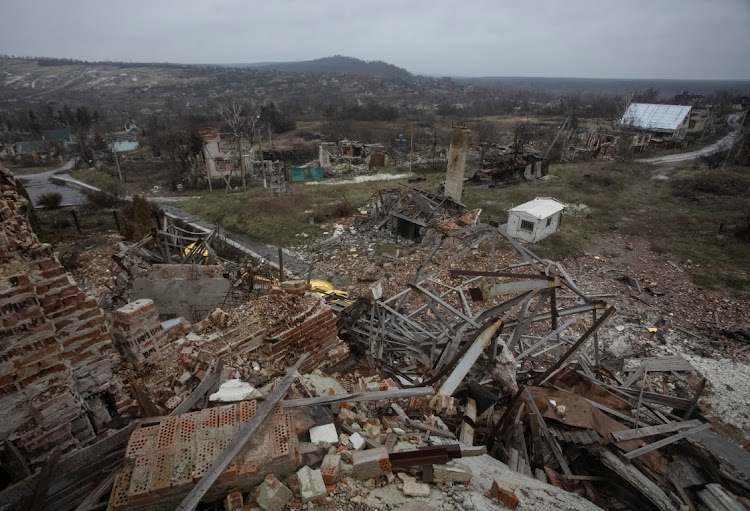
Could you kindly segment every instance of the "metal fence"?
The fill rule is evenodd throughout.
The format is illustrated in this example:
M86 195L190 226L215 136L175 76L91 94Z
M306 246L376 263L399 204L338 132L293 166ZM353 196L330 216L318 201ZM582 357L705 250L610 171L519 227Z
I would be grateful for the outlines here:
M120 232L120 221L117 210L95 209L59 208L57 209L41 209L35 210L39 233L56 234L62 236L80 234L93 231L105 231Z

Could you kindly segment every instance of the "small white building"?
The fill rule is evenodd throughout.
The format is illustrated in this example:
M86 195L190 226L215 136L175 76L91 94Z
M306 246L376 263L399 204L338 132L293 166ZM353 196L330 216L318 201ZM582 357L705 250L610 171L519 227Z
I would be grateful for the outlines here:
M566 205L552 198L538 197L533 200L520 205L509 210L509 216L507 226L507 233L514 238L533 243L537 242L556 232L561 223L562 211Z

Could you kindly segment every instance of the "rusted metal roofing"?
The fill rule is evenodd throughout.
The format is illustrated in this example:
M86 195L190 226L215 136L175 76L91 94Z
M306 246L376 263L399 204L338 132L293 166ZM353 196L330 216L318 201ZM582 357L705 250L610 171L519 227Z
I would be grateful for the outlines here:
M691 111L691 106L636 103L631 103L620 121L620 124L634 126L640 128L672 131L677 129L684 121Z

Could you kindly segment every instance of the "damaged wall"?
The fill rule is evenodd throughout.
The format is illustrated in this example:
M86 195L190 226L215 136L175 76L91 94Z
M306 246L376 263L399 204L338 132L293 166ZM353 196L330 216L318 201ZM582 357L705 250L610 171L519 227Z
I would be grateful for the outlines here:
M149 269L141 269L134 275L131 295L131 299L152 298L161 316L166 317L183 317L190 321L196 322L206 317L216 308L232 308L243 302L246 297L244 293L232 291L232 275L217 265L154 265Z
M18 193L14 179L10 171L0 166L0 309L2 320L0 328L0 433L11 441L32 464L39 464L52 447L59 446L64 453L94 442L114 412L105 402L113 403L112 341L103 313L92 296L80 289L75 281L60 264L49 245L41 244L32 230L27 219L28 201Z

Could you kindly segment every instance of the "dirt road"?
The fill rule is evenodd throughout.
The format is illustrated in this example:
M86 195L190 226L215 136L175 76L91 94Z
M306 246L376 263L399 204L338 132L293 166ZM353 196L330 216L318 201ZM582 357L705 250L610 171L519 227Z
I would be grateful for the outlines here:
M681 162L695 159L728 149L732 146L739 130L740 125L745 113L740 112L729 115L728 122L735 130L718 141L708 146L702 148L698 150L684 153L661 156L636 160L639 162L654 164L660 164Z

